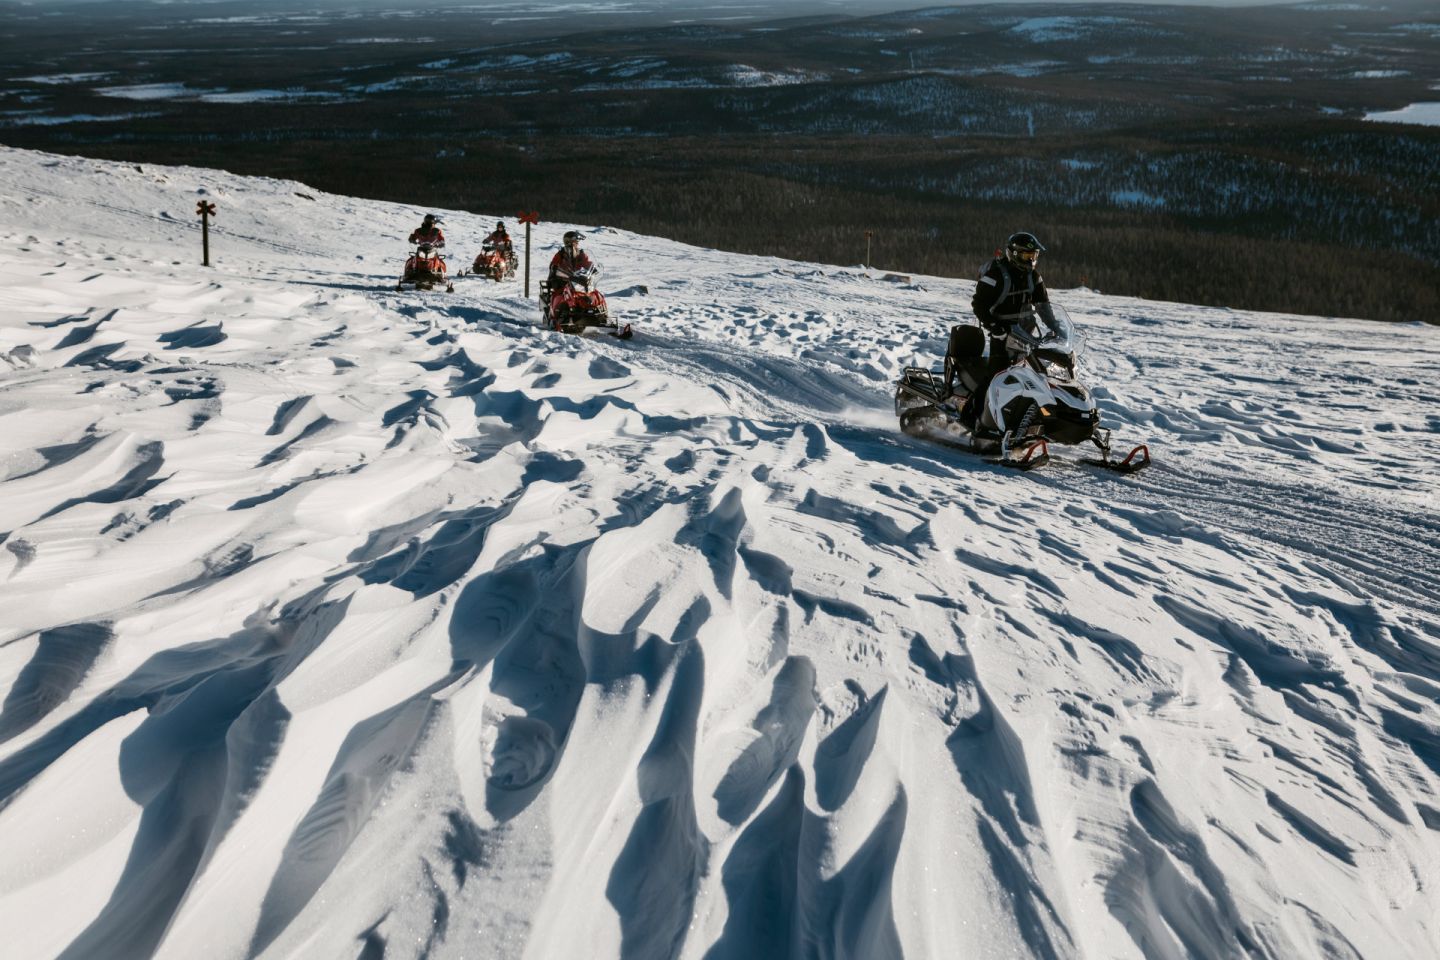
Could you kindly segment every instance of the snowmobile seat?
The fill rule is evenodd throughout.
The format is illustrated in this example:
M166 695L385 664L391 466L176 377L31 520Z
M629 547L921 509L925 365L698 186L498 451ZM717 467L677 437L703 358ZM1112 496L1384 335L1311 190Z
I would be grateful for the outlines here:
M987 337L980 327L972 325L956 325L951 328L950 340L945 359L945 385L950 392L962 392L967 395L972 394L989 379L988 362L984 355Z
M971 325L954 325L951 330L949 352L953 357L960 358L978 357L984 354L986 336L979 326Z

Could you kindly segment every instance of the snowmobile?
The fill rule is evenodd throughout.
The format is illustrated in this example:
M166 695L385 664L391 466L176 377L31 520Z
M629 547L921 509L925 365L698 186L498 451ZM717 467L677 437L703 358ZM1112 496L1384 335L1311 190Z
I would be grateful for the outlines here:
M517 256L510 250L503 250L490 243L484 243L480 254L476 256L472 269L472 274L489 277L497 282L513 278L517 267Z
M542 285L541 292L542 311L545 323L550 329L567 333L578 334L590 329L598 328L620 339L629 339L634 333L629 323L621 325L610 319L605 298L594 285L599 272L598 265L582 268L570 274L563 274L553 283Z
M406 261L402 276L396 286L396 291L403 291L408 284L417 290L430 290L442 285L447 292L453 292L453 285L447 277L447 268L444 258L432 243L419 243Z
M998 454L991 462L1026 471L1049 463L1049 444L1094 444L1100 456L1078 461L1128 475L1151 465L1148 447L1140 444L1119 460L1112 456L1110 430L1101 425L1098 409L1088 389L1075 378L1076 362L1084 344L1065 309L1051 303L1042 316L1036 309L1011 325L1002 341L991 340L990 348L1005 350L1007 356L994 362L986 352L987 338L979 326L959 325L953 327L943 370L907 366L896 384L895 408L902 432L958 445L983 454ZM978 392L995 366L999 367L982 398Z

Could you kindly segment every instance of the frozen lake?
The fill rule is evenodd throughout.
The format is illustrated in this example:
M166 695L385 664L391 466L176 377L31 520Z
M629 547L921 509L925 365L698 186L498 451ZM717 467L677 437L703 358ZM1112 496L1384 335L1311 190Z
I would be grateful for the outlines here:
M1440 102L1423 102L1412 104L1398 110L1372 113L1366 115L1365 119L1372 121L1406 123L1435 126L1440 125Z

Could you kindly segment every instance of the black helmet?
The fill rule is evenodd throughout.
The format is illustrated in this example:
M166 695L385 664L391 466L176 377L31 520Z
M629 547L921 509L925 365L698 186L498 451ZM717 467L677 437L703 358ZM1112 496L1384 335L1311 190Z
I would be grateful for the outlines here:
M427 213L423 219L423 224L428 226L436 222L437 218L433 213Z
M500 231L505 231L506 227L504 222L497 222L496 229Z
M1011 235L1007 240L1005 250L1006 258L1010 263L1023 270L1029 271L1034 269L1040 254L1046 249L1033 234L1028 232L1018 232Z
M563 237L563 244L568 245L572 242L578 244L582 237L578 231L570 230L565 233Z

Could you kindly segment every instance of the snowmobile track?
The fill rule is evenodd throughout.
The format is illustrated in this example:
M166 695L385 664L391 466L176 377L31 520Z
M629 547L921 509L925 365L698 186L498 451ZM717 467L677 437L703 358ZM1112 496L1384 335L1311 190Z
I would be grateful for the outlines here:
M1134 486L1124 500L1151 509L1170 510L1206 528L1280 546L1299 553L1379 597L1429 615L1440 615L1440 587L1429 573L1440 568L1440 522L1435 516L1311 487L1301 490L1284 483L1164 467L1147 471L1147 482Z

